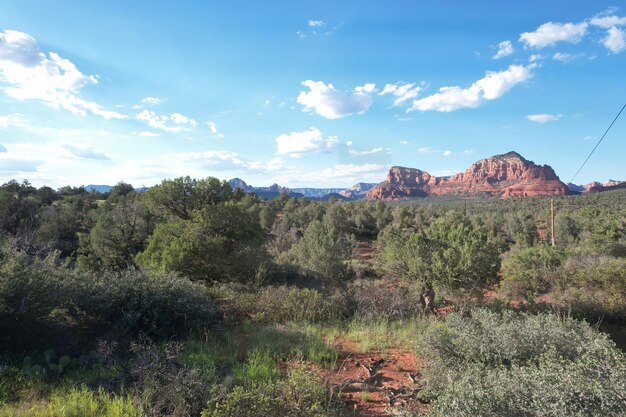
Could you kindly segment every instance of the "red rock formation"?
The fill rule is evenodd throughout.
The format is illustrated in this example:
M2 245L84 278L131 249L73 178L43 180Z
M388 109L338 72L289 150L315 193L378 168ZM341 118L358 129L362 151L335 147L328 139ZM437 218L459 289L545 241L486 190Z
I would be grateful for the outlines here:
M448 177L435 177L426 172L416 169L397 167L391 167L386 180L375 187L367 194L367 198L380 199L394 199L410 197L424 197L430 195L459 194L500 194L503 198L548 195L566 195L569 188L560 180L551 167L547 165L539 166L525 159L515 152L510 152L478 161L464 172Z

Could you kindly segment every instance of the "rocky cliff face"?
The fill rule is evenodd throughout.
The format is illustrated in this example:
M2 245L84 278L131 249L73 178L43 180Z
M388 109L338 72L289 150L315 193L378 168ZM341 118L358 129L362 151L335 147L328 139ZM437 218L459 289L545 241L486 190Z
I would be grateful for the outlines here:
M558 177L550 166L546 165L541 166L527 160L515 152L495 156L478 161L464 172L448 177L435 177L424 171L417 169L398 167L391 167L386 180L375 187L367 194L368 198L381 199L395 199L409 197L424 197L430 195L459 194L493 194L500 195L504 198L546 195L562 195L567 194L568 188Z

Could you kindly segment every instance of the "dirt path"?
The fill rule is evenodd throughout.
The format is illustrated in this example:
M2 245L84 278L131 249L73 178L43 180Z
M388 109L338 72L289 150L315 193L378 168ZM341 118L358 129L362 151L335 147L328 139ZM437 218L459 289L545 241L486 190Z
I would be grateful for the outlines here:
M376 352L361 353L354 342L347 340L342 340L336 345L340 354L336 369L323 371L324 376L340 393L355 416L366 417L390 416L389 412L403 408L413 410L424 409L424 405L414 398L419 385L419 376L420 362L414 353L395 349L386 350L384 353Z

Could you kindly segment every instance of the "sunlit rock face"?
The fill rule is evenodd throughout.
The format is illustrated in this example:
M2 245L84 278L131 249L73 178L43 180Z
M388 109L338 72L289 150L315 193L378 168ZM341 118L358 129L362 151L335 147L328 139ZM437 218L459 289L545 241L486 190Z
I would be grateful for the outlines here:
M484 194L499 195L504 198L511 197L527 197L545 195L564 195L568 193L568 187L558 177L552 168L547 165L537 165L527 160L515 152L510 152L502 155L498 155L478 161L464 172L448 177L436 177L418 169L399 167L392 167L385 181L377 185L367 193L367 198L389 200L413 197L425 197L429 195L442 195L449 194L472 195Z

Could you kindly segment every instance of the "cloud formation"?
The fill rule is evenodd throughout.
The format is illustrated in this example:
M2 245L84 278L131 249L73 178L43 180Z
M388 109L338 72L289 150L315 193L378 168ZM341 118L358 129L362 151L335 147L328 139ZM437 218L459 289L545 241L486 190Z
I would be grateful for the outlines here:
M390 148L378 147L368 150L358 151L354 149L350 149L348 150L349 154L353 157L359 157L375 155L380 154L390 154L391 152Z
M591 19L590 22L592 25L606 29L613 27L626 25L626 17L619 17L615 15L605 15L603 16L597 16Z
M376 91L375 84L369 83L356 87L351 93L339 91L330 83L326 85L321 81L306 80L301 84L311 90L307 92L301 91L297 98L297 102L304 106L304 111L313 112L328 119L336 119L348 116L354 114L363 114L369 109L372 103L371 94Z
M383 89L378 95L383 96L381 95L392 94L395 98L392 106L398 106L402 104L407 101L417 97L422 90L425 83L422 82L421 85L416 87L416 83L406 83L401 82L393 84L386 84Z
M198 123L193 119L178 113L173 113L169 115L158 115L153 111L146 109L136 115L135 118L147 123L151 127L171 133L179 133L185 131L189 131L191 128L196 127Z
M325 27L326 25L327 24L323 21L319 20L310 20L312 19L308 20L307 25L314 28Z
M562 23L548 22L538 27L536 31L532 32L525 32L521 34L519 40L524 43L526 47L538 49L554 45L559 42L578 43L587 33L588 24L586 22L576 23Z
M507 40L507 41L500 42L498 45L498 50L494 56L493 55L493 59L499 59L510 55L513 54L514 50L512 43L512 42Z
M340 143L336 136L324 136L319 129L312 127L308 130L298 132L284 133L277 137L276 136L277 152L278 155L288 155L293 158L300 158L304 153L329 151L334 148Z
M561 115L543 114L532 114L525 117L530 121L538 123L544 123L552 121L555 121L560 119Z
M449 112L464 108L473 108L477 107L486 101L493 100L499 98L509 91L512 87L529 79L532 75L533 63L527 66L517 65L511 65L505 70L498 72L488 71L483 78L475 82L468 88L462 88L458 86L444 87L440 88L438 93L429 96L419 100L415 100L408 111L427 111L432 110L442 112Z
M616 54L626 49L626 34L624 31L614 26L608 29L606 37L602 41L603 45L608 49L614 54Z
M98 78L93 75L86 75L79 71L75 64L53 52L46 54L40 51L36 40L27 33L10 30L0 31L0 82L6 85L0 88L9 96L19 100L38 100L56 109L62 108L78 115L83 115L90 113L106 119L126 119L126 116L117 112L104 109L101 105L84 99L80 97L80 90L88 84L98 84Z

